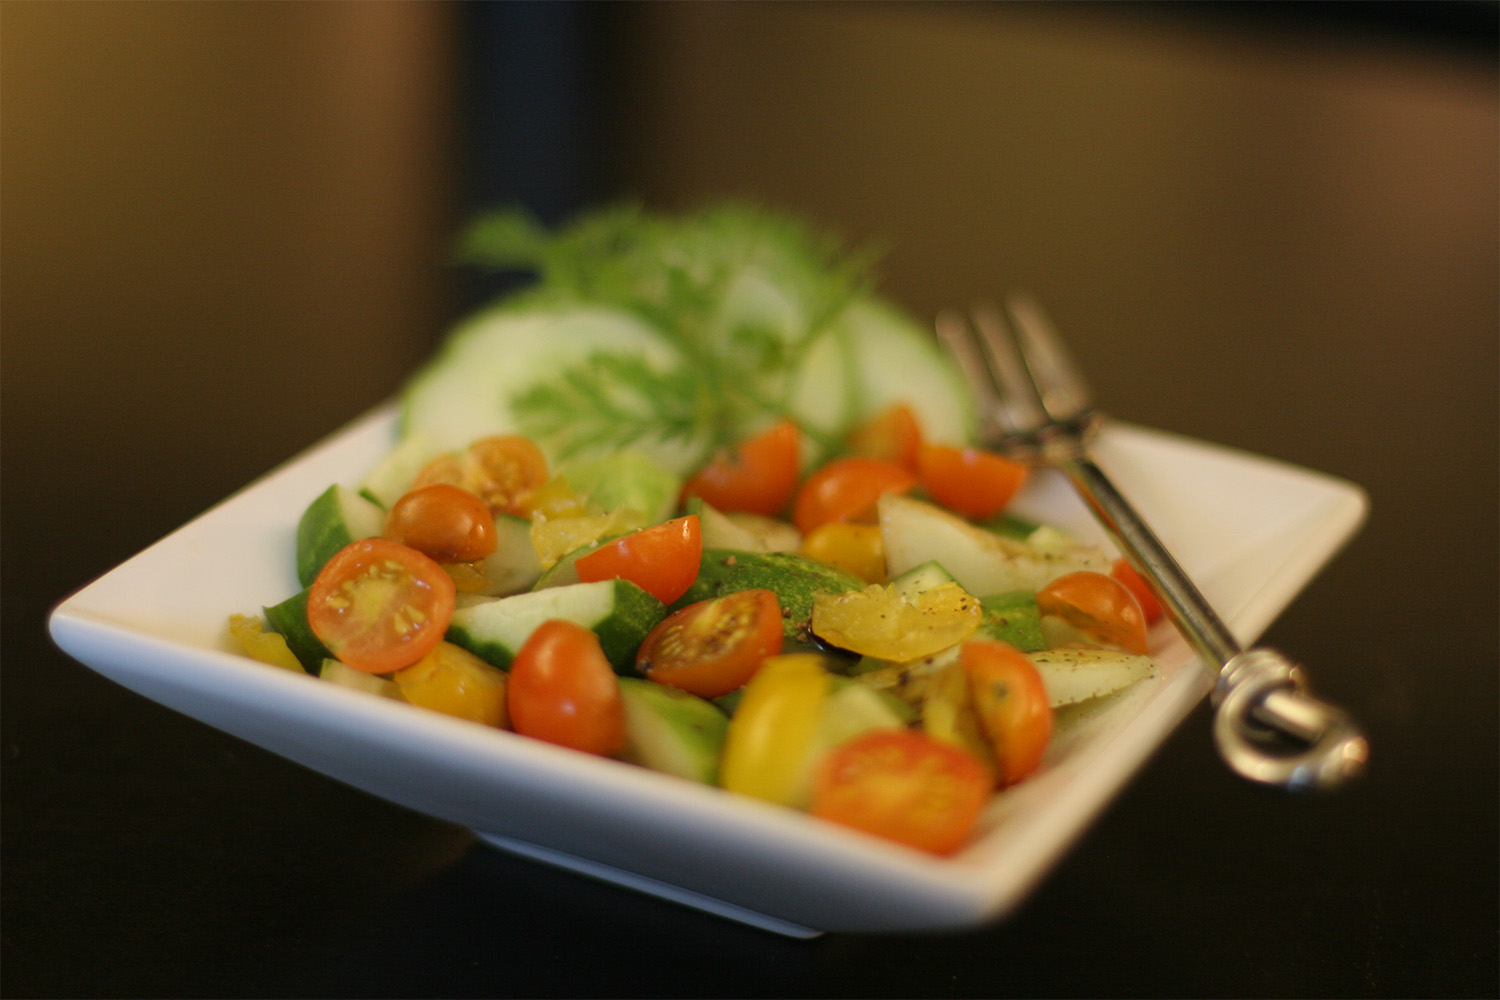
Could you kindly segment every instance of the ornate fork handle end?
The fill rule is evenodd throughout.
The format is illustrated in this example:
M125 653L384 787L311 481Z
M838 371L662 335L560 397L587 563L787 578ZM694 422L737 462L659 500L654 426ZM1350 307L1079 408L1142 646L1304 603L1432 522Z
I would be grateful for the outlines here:
M1254 649L1234 655L1221 671L1213 698L1217 707L1214 722L1215 742L1224 761L1237 773L1250 780L1301 792L1330 791L1362 775L1369 756L1369 744L1346 713L1308 694L1301 671L1283 655L1270 649Z

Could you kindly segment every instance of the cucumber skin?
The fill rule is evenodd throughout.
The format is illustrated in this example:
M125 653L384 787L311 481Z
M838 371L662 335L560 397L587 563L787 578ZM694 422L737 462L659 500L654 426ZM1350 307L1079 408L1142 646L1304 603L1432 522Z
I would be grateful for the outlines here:
M1034 592L1022 590L992 595L980 599L983 616L980 628L981 635L1006 642L1026 654L1046 648L1046 642L1041 628L1040 615Z
M263 612L270 629L280 634L286 639L288 646L306 672L319 677L324 659L332 658L332 654L313 632L308 621L307 608L310 589L305 589L276 605L264 607Z
M728 717L714 702L641 678L621 677L619 684L627 715L627 747L625 759L649 768L708 785L717 785L719 763L728 726Z
M370 504L361 516L368 515L371 519L370 527L378 527L383 517L380 504L372 498L335 484L329 487L309 504L299 520L296 535L296 557L298 580L303 587L310 586L324 564L345 546L358 539L349 530L349 525L343 514L343 502ZM360 537L370 537L362 532Z
M617 674L632 676L636 674L634 665L636 652L645 637L667 614L666 604L633 583L622 579L607 581L613 585L614 609L602 622L577 622L593 631L598 638L605 656ZM501 669L509 669L520 647L512 648L503 641L488 637L462 619L449 627L446 639ZM498 603L509 601L528 602L545 594L555 594L565 588L551 588L547 591L534 591L498 599ZM592 587L598 584L574 585ZM567 617L560 614L552 617Z
M850 573L795 553L775 552L752 552L724 549L705 549L695 583L668 610L674 611L693 603L748 589L768 589L776 594L782 610L784 641L796 645L819 645L810 638L809 624L814 600L819 593L837 593L861 590L868 584Z

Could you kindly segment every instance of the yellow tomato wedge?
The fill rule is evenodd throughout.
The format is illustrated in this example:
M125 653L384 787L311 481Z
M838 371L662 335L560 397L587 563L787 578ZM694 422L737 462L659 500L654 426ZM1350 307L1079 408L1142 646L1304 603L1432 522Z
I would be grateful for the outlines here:
M813 529L802 542L802 553L814 559L848 570L868 583L879 583L886 579L886 566L880 525L850 522L830 522Z
M974 633L982 622L980 602L954 583L944 583L906 599L891 585L874 585L859 591L816 596L811 617L811 630L821 639L852 652L885 660L906 661L923 657L956 644Z
M549 568L565 555L604 538L622 534L647 527L644 516L628 508L618 508L609 512L587 502L572 490L565 477L557 477L541 488L533 496L529 514L532 520L530 536L542 568Z
M403 696L411 704L460 718L502 728L508 724L506 696L507 674L462 648L444 641L412 665L392 675Z
M820 656L809 652L768 657L746 686L730 722L721 764L720 783L731 792L798 808L806 807L811 795L811 758L831 680Z
M277 667L298 672L304 672L301 664L290 650L284 637L280 633L266 631L260 619L246 615L234 614L229 617L229 631L246 655L252 658Z

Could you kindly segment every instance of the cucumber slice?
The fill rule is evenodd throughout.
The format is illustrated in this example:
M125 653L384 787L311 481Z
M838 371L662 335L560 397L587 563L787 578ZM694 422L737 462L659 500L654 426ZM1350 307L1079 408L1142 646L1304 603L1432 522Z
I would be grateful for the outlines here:
M686 507L687 513L695 513L699 516L704 548L728 549L752 552L796 552L800 547L801 535L790 523L773 518L745 512L721 512L698 497L691 497Z
M889 572L898 575L929 561L938 561L968 593L981 598L1003 592L1021 590L1037 591L1057 577L1079 569L1108 573L1113 560L1102 548L1073 542L1042 548L994 534L934 505L908 497L888 493L878 501L878 513Z
M537 583L542 573L540 562L530 536L531 522L527 519L501 512L494 520L497 542L496 552L484 559L482 571L491 584L484 590L488 596L504 596L527 590Z
M325 563L341 549L354 541L379 535L384 527L385 512L380 506L354 490L336 483L323 492L306 508L299 521L296 536L296 559L299 582L304 587L309 586Z
M324 660L331 657L331 653L318 638L309 625L307 611L309 591L305 589L280 603L262 609L269 627L283 636L292 652L308 673L318 677Z
M560 467L557 474L565 478L573 489L604 509L628 508L642 514L648 523L656 523L668 519L675 510L683 482L683 478L640 451L627 450L600 457L569 462Z
M617 673L632 673L635 654L644 637L666 616L666 605L633 583L621 578L545 589L472 604L455 610L446 638L502 669L508 669L519 649L539 625L551 619L565 619L595 631L605 655Z
M1043 649L1048 645L1041 622L1041 617L1034 593L1029 591L1013 591L980 598L983 617L977 637L986 637L1005 642L1026 653Z
M405 701L399 686L389 678L357 670L332 657L322 661L318 675L322 680L345 687L398 701Z
M777 552L749 552L705 547L698 577L686 593L671 607L675 610L692 603L747 589L768 589L776 594L783 614L784 639L789 643L806 645L810 640L809 624L814 600L819 593L855 591L866 587L864 581L846 571L795 553Z
M829 695L823 706L817 743L821 755L847 741L870 730L903 728L915 719L915 714L895 697L857 680L831 674Z
M388 510L410 489L418 474L429 461L442 451L425 433L415 433L404 436L395 447L369 474L361 486L362 491Z
M489 307L458 324L432 360L413 377L403 392L402 437L417 437L429 456L461 448L486 435L523 432L512 401L539 383L556 379L559 370L583 363L599 352L636 357L655 370L674 370L685 364L679 352L661 332L623 310L584 305L546 306L526 302ZM705 449L701 442L655 440L639 441L638 449L669 469L683 473ZM620 405L647 405L650 400L630 399L632 386L620 385ZM551 441L536 439L554 466L560 457Z
M891 580L891 585L902 598L909 601L926 591L943 584L957 582L951 574L935 561L928 561L905 571Z
M1044 649L1029 655L1041 675L1051 703L1055 707L1071 704L1113 693L1153 675L1157 669L1151 657L1120 651L1096 648Z
M556 440L523 425L514 403L530 390L567 381L566 371L604 355L629 363L598 393L593 386L579 398L597 400L600 409L652 422L660 410L642 371L675 386L692 377L691 363L664 330L651 326L627 310L535 299L519 299L475 314L455 328L437 355L408 383L403 395L401 468L445 451L458 449L487 434L518 432L532 435L556 466L561 458ZM789 367L747 372L755 395L782 403L785 413L828 443L896 402L911 406L929 440L960 442L972 439L975 407L960 374L925 329L886 302L858 297L805 345L787 339L804 321L753 328L767 343L758 347L791 358ZM765 412L718 413L708 405L697 418L697 425L640 437L631 447L677 475L689 475L701 463L715 432L727 423L740 434L749 433ZM706 348L732 367L746 347L733 336L714 336ZM603 447L568 458L598 458L614 452ZM382 468L380 482L401 478ZM374 489L383 498L394 488Z
M971 393L955 365L939 348L932 333L893 306L875 296L853 300L835 322L833 332L814 343L792 376L790 411L802 424L837 437L896 403L905 403L914 413L925 440L957 444L973 439L976 418Z
M625 708L627 743L623 758L646 767L709 785L717 784L719 763L728 726L728 716L713 703L683 691L640 678L621 677L619 683Z

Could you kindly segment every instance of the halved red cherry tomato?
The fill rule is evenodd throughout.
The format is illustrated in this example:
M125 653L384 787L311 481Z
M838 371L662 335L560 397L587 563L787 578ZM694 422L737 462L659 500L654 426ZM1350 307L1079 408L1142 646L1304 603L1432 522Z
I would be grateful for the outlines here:
M625 746L625 712L618 681L594 633L578 624L556 618L543 623L525 640L512 663L507 686L507 707L512 728L520 734L586 752L608 756L619 753Z
M484 558L496 551L497 543L493 514L476 493L448 483L434 483L410 490L393 505L386 519L383 535L386 539L412 547L442 563L464 563Z
M1027 467L986 450L925 443L919 448L917 462L922 489L938 504L971 520L986 521L996 516L1008 505L1027 477Z
M688 480L682 492L683 499L696 496L720 511L742 511L772 517L784 508L795 490L800 472L799 431L792 421L781 421L738 445L733 451L720 454Z
M636 668L651 680L707 698L719 697L743 686L759 668L765 658L781 652L784 634L779 602L773 591L758 589L732 592L717 598L693 603L671 614L650 633L637 651Z
M992 788L991 774L972 754L912 730L873 730L835 748L821 764L815 779L811 813L824 819L936 854L951 854L967 841Z
M1037 593L1038 609L1042 615L1053 615L1092 638L1100 644L1143 655L1148 652L1145 615L1139 603L1127 587L1114 577L1091 571L1076 571L1054 579Z
M334 656L352 668L372 673L389 673L414 663L441 642L455 607L455 585L439 563L412 548L385 539L373 538L353 542L334 555L313 580L308 599L308 622L313 631Z
M1053 731L1053 712L1040 674L1033 663L1024 654L1005 643L996 641L967 642L960 648L960 663L967 677L974 708L994 752L997 782L1003 786L1015 783L1035 771L1039 765Z
M517 435L497 435L475 441L464 451L439 457L430 463L418 474L414 487L444 481L476 493L493 513L505 512L522 516L529 516L528 502L532 492L549 481L547 460L538 446L527 438Z
M702 560L702 543L700 523L697 515L687 515L618 538L577 559L574 565L581 583L617 578L629 580L669 605L684 594L696 578Z
M805 537L822 524L837 521L873 521L876 501L885 493L902 493L912 488L917 482L916 475L896 461L858 456L851 456L833 460L812 473L797 491L793 509L793 522Z
M868 422L857 428L848 436L847 443L850 451L858 455L894 461L915 472L921 439L920 427L912 410L904 404L895 404Z
M1117 579L1129 589L1140 605L1148 625L1160 618L1164 612L1160 603L1145 581L1127 561L1122 557L1113 564L1110 575Z

